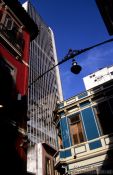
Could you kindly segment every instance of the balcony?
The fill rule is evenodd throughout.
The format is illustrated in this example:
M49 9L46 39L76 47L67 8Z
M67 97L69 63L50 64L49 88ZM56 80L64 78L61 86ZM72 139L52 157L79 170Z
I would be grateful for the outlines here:
M87 164L88 164L88 161L84 161L89 159L91 164L91 160L92 161L99 161L95 163L97 163L101 161L102 163L105 159L107 154L107 151L113 149L113 134L109 134L111 135L105 135L103 136L89 141L79 144L73 146L65 149L60 149L54 156L54 166L56 167L65 163L69 164L68 163L68 160L70 163L75 162L76 164L77 167L78 165L81 160L81 166L86 166L84 165ZM92 149L92 144L95 143L97 147L96 147ZM94 157L99 157L100 155L100 159L96 159L94 160ZM96 143L100 142L100 145ZM102 159L104 160L101 160Z
M23 57L22 56L24 42L23 38L22 33L21 33L15 28L11 30L8 29L4 24L0 23L0 37L2 41L3 46L12 54L16 57L19 58Z

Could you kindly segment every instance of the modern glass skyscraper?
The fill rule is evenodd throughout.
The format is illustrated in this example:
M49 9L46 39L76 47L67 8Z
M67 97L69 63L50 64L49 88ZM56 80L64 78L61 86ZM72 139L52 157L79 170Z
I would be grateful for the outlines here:
M37 38L31 43L30 50L30 58L29 67L30 65L29 74L29 81L30 87L28 97L28 114L30 118L28 122L28 136L30 140L31 144L34 143L45 142L55 147L56 147L56 133L55 128L53 124L53 112L56 106L57 101L61 101L63 100L61 84L59 72L59 68L57 67L52 70L46 74L41 78L39 80L32 84L32 83L38 76L43 74L45 72L52 67L57 64L57 57L54 38L54 35L50 27L48 27L40 16L29 2L27 2L23 4L24 7L28 13L39 27L39 34Z

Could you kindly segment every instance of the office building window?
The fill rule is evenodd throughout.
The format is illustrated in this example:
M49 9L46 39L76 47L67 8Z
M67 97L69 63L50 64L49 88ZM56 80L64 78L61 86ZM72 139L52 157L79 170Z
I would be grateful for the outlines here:
M76 114L70 117L69 118L70 133L71 135L72 145L78 144L85 141L85 137L84 136L82 123L81 118L79 113L77 114Z

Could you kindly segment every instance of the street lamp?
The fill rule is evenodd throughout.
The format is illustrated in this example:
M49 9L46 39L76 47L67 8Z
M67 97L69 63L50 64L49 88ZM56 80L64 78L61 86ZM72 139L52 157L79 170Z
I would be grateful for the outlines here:
M77 63L74 58L72 61L72 63L71 72L75 74L79 74L82 69L83 68L79 65Z
M28 88L30 88L30 86L31 86L42 77L53 69L57 66L62 64L67 61L83 53L96 47L102 45L113 41L113 37L112 39L107 40L97 44L90 47L79 50L75 50L69 49L69 50L67 54L62 60L52 67L40 75L34 80L29 84ZM78 65L76 61L73 59L72 63L71 72L75 74L78 74L81 70L82 69L80 65Z

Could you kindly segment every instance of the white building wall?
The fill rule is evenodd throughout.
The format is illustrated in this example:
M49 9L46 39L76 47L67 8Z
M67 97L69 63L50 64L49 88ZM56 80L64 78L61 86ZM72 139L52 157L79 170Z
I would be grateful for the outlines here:
M43 144L39 143L35 145L29 148L28 147L27 160L27 172L34 173L36 175L43 175L43 167L44 169L43 165L42 156L43 156L42 149L42 145Z
M111 67L106 67L95 72L83 78L83 80L86 90L88 90L104 83L108 81L113 79L113 66L109 66Z
M36 153L35 149L36 151L36 146L34 146L29 148L28 147L27 154L27 170L28 172L36 174L36 169L37 171L36 164Z
M59 101L63 101L63 95L62 91L61 82L60 74L58 66L56 68L56 73L58 86L59 100ZM51 28L49 26L49 28L51 32L52 39L53 47L54 57L55 61L55 65L59 64L58 63L57 55L55 43L54 34Z
M37 156L36 163L37 167L37 171L36 175L43 175L43 160L42 162L43 157L41 156L43 156L42 149L42 144L40 143L36 145L36 150Z

